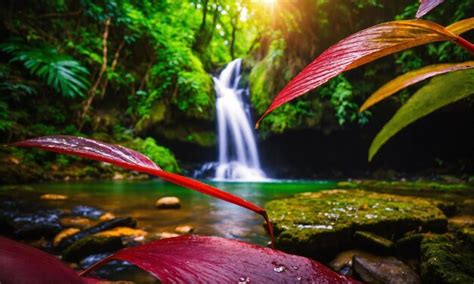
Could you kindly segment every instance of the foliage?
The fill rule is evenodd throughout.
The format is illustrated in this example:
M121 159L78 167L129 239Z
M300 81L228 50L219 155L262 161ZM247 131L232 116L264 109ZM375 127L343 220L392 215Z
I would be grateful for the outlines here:
M179 173L180 169L176 160L173 154L169 149L162 146L157 145L155 140L151 137L147 137L146 139L137 138L133 140L132 144L133 144L132 148L142 153L148 157L154 162L160 165L163 170L171 172Z
M383 144L403 128L415 121L444 106L462 99L474 94L474 69L468 69L449 73L435 77L426 85L417 91L397 112L393 117L383 128L377 135L371 145L369 151L369 159L370 161Z
M24 67L28 69L30 73L41 78L49 85L66 97L83 96L89 85L88 77L89 71L81 63L66 55L59 54L57 50L51 47L45 45L35 46L17 39L13 39L0 45L0 50L11 55L12 57L10 62L18 62L23 63Z

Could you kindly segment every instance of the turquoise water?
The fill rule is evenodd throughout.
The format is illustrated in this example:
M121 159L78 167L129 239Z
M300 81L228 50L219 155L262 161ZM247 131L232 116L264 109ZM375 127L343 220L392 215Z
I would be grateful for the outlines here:
M149 180L147 181L100 181L73 183L50 183L29 185L32 191L43 193L52 193L68 195L68 199L64 201L46 201L61 208L68 209L76 205L87 205L97 207L110 212L117 216L133 216L138 222L138 226L153 234L164 232L174 232L177 225L190 225L194 227L196 234L226 237L261 244L268 243L268 238L263 227L263 219L258 215L250 211L231 204L188 189L183 188L158 180ZM290 196L300 192L318 191L335 187L336 182L326 181L272 181L260 183L237 183L209 182L218 187L241 197L261 206L270 200ZM156 200L165 196L177 196L181 201L181 209L173 210L159 210L154 207Z

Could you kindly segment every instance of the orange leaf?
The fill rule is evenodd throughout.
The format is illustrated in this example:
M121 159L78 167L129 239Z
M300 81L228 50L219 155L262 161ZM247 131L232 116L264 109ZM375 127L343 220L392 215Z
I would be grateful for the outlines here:
M468 31L472 29L474 29L474 17L472 17L467 19L461 20L446 27L447 30L455 34L459 34L458 35Z
M450 40L458 42L461 38L438 24L429 21L421 20L406 20L404 21L396 21L379 24L354 34L342 40L328 49L302 70L296 77L292 79L276 97L257 123L257 127L262 118L278 107L302 95L311 90L320 86L336 76L344 72L355 68L390 54L421 45L434 42Z
M441 4L445 0L421 0L421 3L418 10L417 9L416 18L418 18L422 17L437 6Z
M371 95L364 103L360 109L360 113L373 105L399 91L409 86L417 83L423 80L442 74L459 70L474 68L474 61L469 61L469 62L450 64L440 64L427 66L423 68L413 71L404 74L390 81L384 85Z

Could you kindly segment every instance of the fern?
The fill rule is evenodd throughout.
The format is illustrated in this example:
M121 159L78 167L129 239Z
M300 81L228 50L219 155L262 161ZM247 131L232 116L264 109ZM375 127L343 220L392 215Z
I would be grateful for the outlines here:
M81 65L81 63L66 55L61 54L54 48L44 45L30 45L16 39L0 44L0 50L12 56L10 62L21 62L31 74L45 80L46 84L52 87L64 96L68 97L83 96L90 84L88 78L89 72L87 68Z

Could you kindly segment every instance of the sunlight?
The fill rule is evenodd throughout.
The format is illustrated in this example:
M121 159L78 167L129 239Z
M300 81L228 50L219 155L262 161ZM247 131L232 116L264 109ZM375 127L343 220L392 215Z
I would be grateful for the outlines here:
M267 6L273 7L276 6L278 0L260 0L258 1Z

